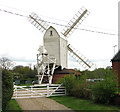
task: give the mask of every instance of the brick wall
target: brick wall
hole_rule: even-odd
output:
[[[112,65],[114,72],[118,74],[118,78],[119,88],[120,86],[120,62],[118,61],[119,62],[114,61],[116,62],[112,62]]]
[[[53,85],[55,83],[57,83],[57,81],[67,75],[71,75],[69,74],[54,74],[53,77],[53,82],[52,80]]]
[[[64,73],[58,73],[57,75],[57,73],[53,75],[53,79],[52,81],[53,85],[55,83],[57,83],[57,81],[67,75],[73,74],[74,75],[80,75],[80,72],[76,71],[73,69],[64,69],[62,72]],[[60,70],[60,72],[61,72],[61,71]]]

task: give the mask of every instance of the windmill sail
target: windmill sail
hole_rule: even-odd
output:
[[[96,67],[97,66],[90,61],[78,51],[69,44],[67,47],[68,50],[70,55],[81,65],[86,69],[92,68],[95,69]]]
[[[44,33],[48,28],[50,26],[43,20],[35,13],[31,13],[31,15],[29,15],[29,22],[32,24],[38,29]]]
[[[78,27],[87,16],[89,13],[87,9],[83,8],[81,8],[80,11],[78,11],[77,15],[76,13],[72,20],[71,19],[67,26],[65,26],[65,27],[61,33],[66,37],[67,37]]]

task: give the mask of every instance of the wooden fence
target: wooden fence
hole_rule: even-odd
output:
[[[40,84],[42,85],[27,86],[18,86],[14,85],[14,91],[12,99],[23,98],[28,98],[43,97],[58,96],[66,95],[66,91],[65,87],[62,86],[62,84],[49,84],[51,85],[47,84]]]

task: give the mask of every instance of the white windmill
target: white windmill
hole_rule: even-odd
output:
[[[38,49],[39,53],[38,55],[37,53],[37,57],[38,73],[38,80],[39,84],[41,84],[44,76],[47,76],[50,84],[52,83],[52,78],[55,68],[60,66],[63,68],[67,68],[68,66],[68,53],[80,64],[86,69],[93,68],[95,68],[95,64],[91,63],[86,57],[82,55],[69,44],[68,43],[67,39],[70,34],[77,28],[88,15],[89,13],[87,9],[83,8],[81,8],[78,12],[68,24],[68,26],[67,24],[62,32],[61,31],[62,36],[60,36],[56,29],[51,26],[47,25],[47,22],[41,19],[37,14],[33,13],[30,15],[29,16],[29,20],[36,28],[40,30],[44,33],[43,42],[44,45]]]

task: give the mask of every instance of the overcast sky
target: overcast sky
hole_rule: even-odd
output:
[[[34,12],[38,14],[43,20],[46,20],[50,22],[54,22],[59,24],[66,25],[73,17],[81,7],[85,7],[90,12],[89,16],[85,19],[79,27],[80,29],[75,30],[73,34],[68,38],[68,42],[77,49],[86,57],[90,60],[97,65],[98,69],[100,67],[104,67],[111,66],[111,62],[110,61],[114,55],[114,49],[113,45],[118,45],[118,35],[117,37],[118,31],[118,1],[120,0],[18,0],[0,0],[0,9],[5,10],[11,11],[17,13],[27,16],[32,12]],[[27,17],[22,17],[14,15],[0,11],[0,57],[7,57],[12,60],[16,63],[16,65],[20,64],[24,65],[28,65],[29,63],[36,64],[36,56],[39,46],[43,44],[43,36],[44,34],[42,33],[37,29],[29,22]],[[69,68],[77,68],[81,69],[81,67],[71,58],[69,58]],[[60,33],[64,27],[62,26],[52,24],[48,24],[52,26]],[[108,33],[110,34],[96,33],[97,32],[101,32]],[[88,31],[80,30],[81,29],[85,29],[90,31]],[[115,51],[116,52],[118,51],[117,47],[116,46]],[[90,30],[95,31],[95,32],[91,32],[92,31]],[[117,34],[115,35],[110,35],[112,34]]]

